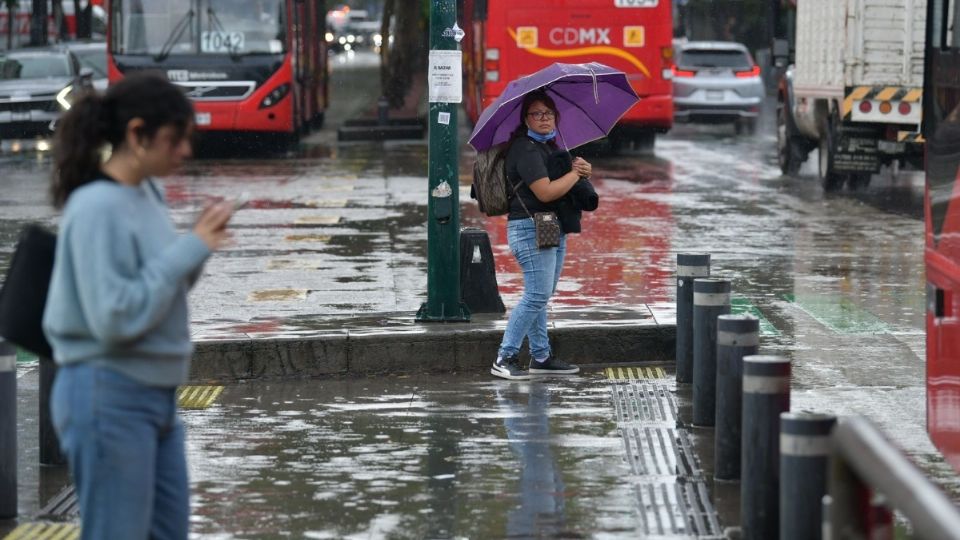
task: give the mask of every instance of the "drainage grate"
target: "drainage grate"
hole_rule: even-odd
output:
[[[627,384],[616,384],[612,385],[614,403],[617,414],[617,421],[623,423],[635,422],[650,423],[662,423],[671,426],[675,426],[678,415],[676,401],[667,387],[660,381],[632,381]]]
[[[79,538],[80,532],[80,528],[77,524],[51,523],[45,523],[35,522],[22,524],[12,531],[4,540],[37,540],[41,539],[54,540],[74,540]]]
[[[224,386],[184,386],[179,388],[177,394],[179,407],[183,409],[205,409],[211,406],[223,391]]]
[[[693,449],[688,432],[679,427],[677,405],[670,381],[665,378],[647,378],[631,377],[623,381],[608,374],[615,413],[637,496],[638,511],[644,536],[714,538],[722,537],[718,516],[709,498],[704,477]]]
[[[71,485],[66,487],[59,493],[51,499],[48,503],[39,513],[39,518],[68,519],[75,519],[79,517],[79,506],[74,487]]]

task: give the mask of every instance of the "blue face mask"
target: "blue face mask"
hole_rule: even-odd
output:
[[[549,133],[544,135],[536,132],[533,130],[528,128],[527,135],[532,139],[536,141],[541,143],[545,143],[555,138],[556,136],[556,130],[554,129]]]

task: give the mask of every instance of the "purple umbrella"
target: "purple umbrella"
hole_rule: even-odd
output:
[[[510,82],[502,94],[482,112],[468,143],[478,151],[483,151],[509,140],[512,133],[521,122],[520,111],[524,96],[533,91],[543,88],[556,104],[560,117],[557,127],[559,145],[569,149],[605,137],[617,122],[639,99],[629,83],[625,74],[600,63],[593,62],[582,64],[556,63],[532,74]]]

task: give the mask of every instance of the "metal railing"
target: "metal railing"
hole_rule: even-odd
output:
[[[872,537],[879,525],[864,508],[875,506],[870,498],[872,490],[882,495],[888,505],[903,514],[910,522],[917,537],[934,540],[960,538],[960,511],[944,493],[867,419],[860,417],[843,417],[835,427],[831,436],[832,450],[829,486],[829,508],[825,510],[824,537],[834,539]]]

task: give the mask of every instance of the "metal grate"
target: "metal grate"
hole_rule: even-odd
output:
[[[64,488],[62,491],[52,498],[44,508],[40,510],[39,518],[68,519],[74,519],[79,517],[79,505],[74,487],[71,485]]]
[[[722,534],[717,513],[709,499],[705,479],[687,432],[678,425],[678,408],[671,386],[672,382],[663,377],[651,378],[633,377],[619,378],[620,373],[608,374],[613,404],[620,433],[623,439],[626,459],[632,473],[639,517],[644,536],[699,538],[721,538]]]

